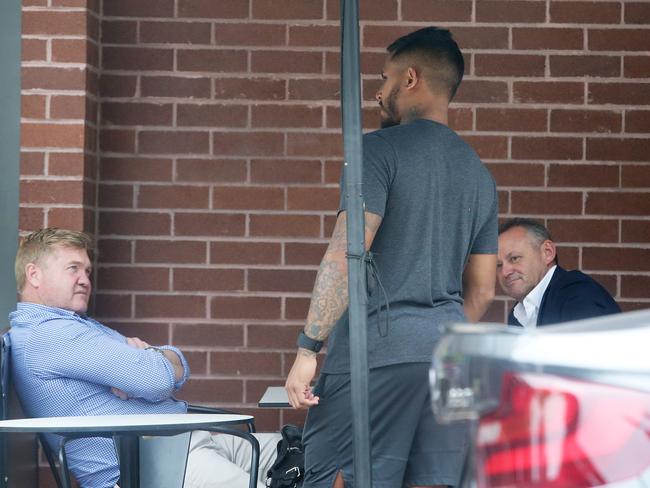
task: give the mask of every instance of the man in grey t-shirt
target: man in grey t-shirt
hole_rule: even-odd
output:
[[[382,74],[383,84],[377,94],[382,116],[382,129],[363,136],[363,189],[365,201],[365,243],[373,256],[391,308],[387,322],[382,311],[382,293],[370,291],[368,324],[373,486],[383,487],[455,485],[458,478],[466,440],[459,426],[439,426],[432,415],[426,380],[431,353],[438,338],[440,324],[465,320],[476,321],[484,314],[494,295],[497,243],[497,196],[494,181],[473,150],[447,127],[448,105],[460,83],[464,69],[462,55],[448,31],[431,27],[413,32],[391,43]],[[352,482],[352,420],[349,414],[350,401],[346,240],[346,202],[342,195],[336,226],[318,273],[306,325],[298,340],[299,351],[285,385],[293,407],[310,407],[303,438],[306,451],[306,487],[341,487]],[[309,388],[316,371],[316,353],[329,335],[328,354],[317,386]]]

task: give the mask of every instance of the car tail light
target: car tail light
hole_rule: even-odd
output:
[[[478,488],[516,487],[527,488],[592,487],[636,477],[650,466],[650,393],[542,374],[520,374],[506,373],[503,379],[501,402],[497,409],[481,417],[478,424],[475,459]]]

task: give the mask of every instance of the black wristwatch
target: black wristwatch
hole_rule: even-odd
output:
[[[319,341],[308,337],[305,333],[301,331],[298,337],[296,345],[301,348],[318,353],[321,349],[323,345],[323,341]]]

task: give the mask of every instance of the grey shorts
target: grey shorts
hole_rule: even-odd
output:
[[[407,363],[372,369],[369,375],[369,391],[372,471],[372,488],[398,488],[414,486],[457,485],[466,451],[468,430],[466,424],[441,425],[436,422],[432,412],[428,382],[429,363]],[[319,405],[310,408],[303,433],[306,475],[304,488],[331,488],[338,472],[342,470],[346,488],[353,487],[353,440],[349,374],[321,374],[314,391],[320,398]]]

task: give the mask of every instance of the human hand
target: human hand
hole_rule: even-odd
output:
[[[127,400],[128,398],[128,394],[121,390],[115,387],[112,387],[111,389],[111,393],[118,397],[122,400]]]
[[[132,347],[140,349],[145,349],[150,346],[149,344],[143,341],[137,337],[128,337],[127,340],[127,344]]]
[[[287,378],[285,385],[290,404],[295,408],[304,408],[319,404],[319,397],[314,395],[310,386],[311,382],[315,376],[317,365],[316,354],[310,351],[299,349],[296,358]]]

